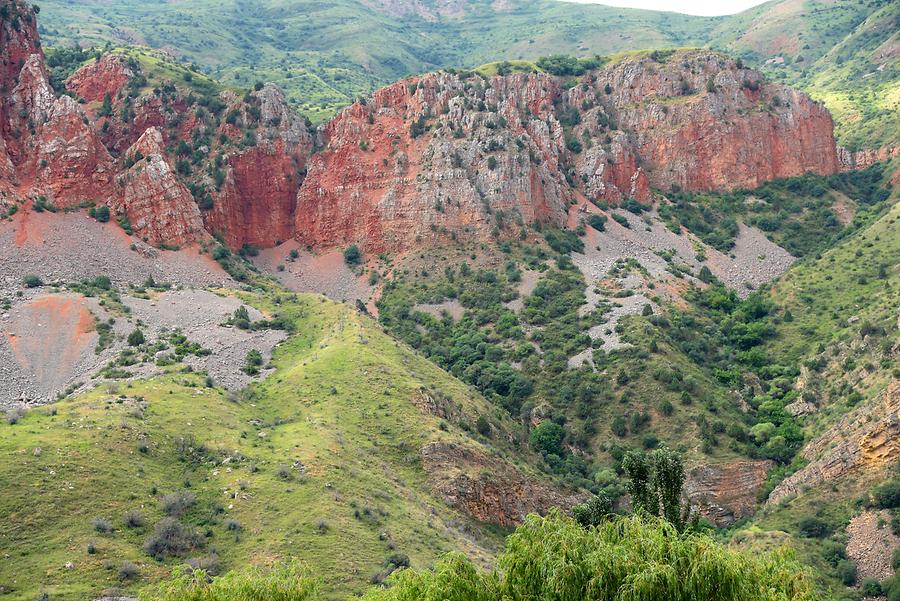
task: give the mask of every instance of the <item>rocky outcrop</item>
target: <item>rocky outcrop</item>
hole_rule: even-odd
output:
[[[423,465],[433,490],[450,506],[465,512],[479,521],[506,526],[513,526],[521,523],[527,514],[534,513],[544,514],[554,506],[566,509],[584,500],[584,495],[567,494],[527,477],[511,465],[475,450],[452,443],[434,442],[423,447],[420,452]]]
[[[773,466],[773,462],[748,460],[721,464],[712,464],[698,467],[689,471],[685,483],[685,493],[693,505],[697,507],[702,515],[718,526],[727,526],[742,518],[752,515],[757,507],[757,494],[766,481],[768,472]]]
[[[900,380],[894,379],[879,397],[868,403],[859,406],[847,414],[835,425],[803,448],[802,455],[810,463],[778,485],[769,496],[767,504],[776,504],[785,498],[826,482],[832,483],[848,477],[857,477],[878,473],[885,468],[900,459]]]
[[[854,152],[841,147],[837,147],[838,159],[842,171],[850,171],[860,169],[864,169],[876,163],[889,160],[896,157],[900,157],[900,146],[896,147],[886,147],[878,149],[867,149]]]
[[[636,154],[640,156],[647,171],[651,186],[666,190],[674,186],[693,191],[754,188],[769,180],[812,172],[827,175],[839,170],[831,116],[821,103],[783,85],[765,82],[759,72],[738,67],[734,61],[717,53],[705,51],[689,51],[654,60],[652,54],[624,60],[596,74],[596,86],[611,92],[599,102],[610,108],[620,127],[632,134]]]
[[[31,189],[33,193],[47,196],[58,207],[75,206],[86,201],[104,201],[116,195],[113,187],[114,167],[112,159],[96,131],[89,123],[82,109],[71,97],[62,96],[55,100],[47,113],[45,121],[28,143],[28,159],[20,171],[31,176]]]
[[[114,207],[117,213],[125,215],[137,236],[154,245],[179,246],[197,241],[207,236],[198,207],[191,193],[179,180],[173,168],[166,159],[161,132],[155,128],[149,128],[126,154],[134,163],[117,179],[122,191],[121,199]]]
[[[833,174],[839,169],[830,116],[822,105],[782,85],[766,83],[758,72],[741,68],[724,56],[709,51],[684,51],[665,58],[651,54],[636,55],[585,75],[573,88],[565,89],[563,79],[538,73],[486,78],[443,73],[424,76],[390,86],[341,112],[324,130],[324,150],[314,156],[297,201],[296,236],[299,242],[321,247],[360,242],[370,251],[395,250],[456,238],[515,235],[519,224],[537,221],[562,224],[568,202],[580,194],[614,203],[630,198],[649,202],[651,188],[699,191],[755,187],[772,179],[806,173]]]
[[[291,238],[320,250],[360,243],[367,252],[402,252],[427,245],[517,237],[524,225],[536,222],[564,226],[569,205],[586,197],[615,204],[630,199],[651,203],[653,188],[696,190],[750,188],[774,178],[811,172],[829,174],[840,168],[829,114],[803,94],[763,81],[761,75],[713,52],[642,53],[625,57],[573,80],[540,73],[485,77],[476,74],[436,73],[390,85],[347,108],[314,136],[308,123],[291,110],[279,88],[268,84],[244,95],[169,81],[129,86],[141,74],[139,62],[113,51],[79,69],[65,82],[70,92],[89,102],[85,111],[72,99],[57,99],[50,85],[31,8],[17,0],[1,0],[17,16],[18,26],[4,19],[0,31],[8,56],[3,58],[2,139],[0,147],[0,196],[15,201],[41,194],[60,207],[93,200],[122,210],[146,239],[181,244],[216,233],[234,250],[246,245],[269,247]],[[162,140],[137,166],[110,158],[125,155],[149,131]],[[112,110],[95,110],[108,97]]]
[[[89,102],[101,102],[108,95],[112,100],[135,74],[123,56],[115,53],[108,53],[82,67],[66,80],[65,85],[68,90],[79,97]]]
[[[298,190],[304,178],[307,160],[313,149],[313,138],[306,122],[290,109],[282,92],[275,85],[268,84],[253,94],[259,114],[259,121],[262,126],[257,134],[257,144],[250,149],[232,153],[228,156],[223,184],[214,195],[214,209],[205,215],[208,229],[221,235],[230,247],[237,248],[247,245],[262,247],[274,246],[293,237]]]

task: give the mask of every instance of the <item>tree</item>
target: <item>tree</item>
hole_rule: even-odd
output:
[[[562,456],[563,454],[562,442],[565,436],[565,431],[563,427],[553,421],[545,420],[540,423],[531,433],[531,444],[534,449],[541,453]]]
[[[596,526],[601,524],[609,517],[612,512],[612,503],[607,495],[601,492],[583,503],[577,505],[572,508],[572,514],[574,519],[583,527]]]
[[[686,475],[683,458],[680,454],[666,447],[662,447],[649,454],[632,450],[625,455],[622,466],[629,480],[627,487],[632,499],[632,503],[635,513],[643,513],[664,518],[679,530],[683,531],[696,525],[698,517],[691,509],[690,504],[682,502],[683,487]]]

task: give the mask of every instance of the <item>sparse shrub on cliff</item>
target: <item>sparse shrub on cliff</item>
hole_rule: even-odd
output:
[[[601,232],[605,231],[605,224],[607,220],[605,216],[598,214],[592,214],[588,220],[589,225],[596,230]]]

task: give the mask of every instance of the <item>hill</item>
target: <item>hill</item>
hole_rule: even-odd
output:
[[[487,523],[506,524],[535,509],[551,491],[501,457],[517,462],[528,455],[517,449],[522,429],[466,386],[388,337],[369,319],[323,298],[276,293],[239,295],[240,300],[290,321],[295,332],[276,348],[263,370],[267,376],[238,395],[176,360],[162,375],[135,381],[107,372],[106,383],[42,409],[34,409],[0,424],[1,481],[8,483],[1,505],[0,549],[16,549],[16,558],[0,567],[0,588],[9,599],[30,599],[43,590],[53,599],[83,599],[111,588],[134,590],[167,574],[172,563],[198,557],[223,570],[286,556],[303,556],[337,593],[357,592],[388,565],[386,558],[404,556],[414,565],[425,566],[448,550],[463,549],[484,562],[500,544],[502,530]],[[155,526],[171,515],[201,537],[184,535],[184,545],[149,547]],[[165,325],[145,324],[147,341],[124,369],[139,370],[167,338]],[[473,485],[483,479],[500,484],[512,477],[516,490],[483,490],[477,499],[465,486],[467,469]],[[169,303],[185,292],[173,291],[154,296],[159,303]],[[137,565],[137,575],[120,577],[125,561]],[[458,509],[449,509],[440,495],[454,495]],[[466,511],[484,505],[476,523]],[[488,424],[479,435],[472,426],[479,420]],[[437,450],[455,461],[444,465]],[[239,373],[241,357],[231,367]]]

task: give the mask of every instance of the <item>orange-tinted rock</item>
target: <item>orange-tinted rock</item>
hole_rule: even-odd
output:
[[[849,171],[859,169],[864,169],[876,163],[889,160],[895,157],[900,157],[900,146],[895,147],[886,147],[878,149],[866,149],[854,152],[841,147],[837,148],[840,166],[842,171]]]
[[[203,240],[209,236],[204,229],[200,212],[191,193],[178,179],[174,170],[165,157],[162,134],[155,128],[149,128],[126,154],[133,159],[140,158],[117,179],[122,189],[121,199],[114,206],[117,213],[126,215],[136,235],[154,245],[180,246]]]
[[[299,180],[297,161],[284,151],[284,141],[280,141],[258,146],[245,152],[231,156],[228,160],[228,174],[220,192],[216,195],[214,209],[207,217],[206,222],[211,231],[220,232],[230,247],[238,248],[246,244],[261,247],[273,246],[293,236],[293,223]]]
[[[113,185],[114,167],[111,157],[94,129],[88,124],[81,108],[71,97],[63,96],[55,100],[47,115],[47,119],[28,143],[28,162],[20,169],[31,176],[31,188],[34,193],[45,195],[58,207],[74,206],[84,201],[95,201],[104,202],[116,193]]]
[[[303,178],[303,171],[313,146],[313,139],[305,122],[289,108],[281,91],[269,83],[252,95],[258,107],[260,127],[256,130],[257,144],[249,149],[234,153],[227,157],[224,168],[225,178],[221,187],[214,195],[214,209],[204,215],[208,230],[222,235],[230,248],[239,248],[244,245],[270,247],[293,237],[297,194]],[[248,107],[237,101],[231,108],[242,111]],[[227,123],[221,131],[234,135]]]
[[[296,237],[302,243],[320,247],[359,242],[372,252],[401,249],[455,239],[485,239],[496,233],[508,236],[518,232],[517,223],[529,223],[537,220],[562,223],[569,192],[557,164],[558,145],[553,124],[529,119],[530,107],[539,102],[541,85],[552,94],[555,82],[522,76],[493,80],[500,86],[510,86],[508,96],[491,87],[472,86],[454,75],[440,74],[420,77],[416,87],[405,81],[377,91],[365,104],[355,104],[338,115],[324,130],[325,150],[313,156],[297,204]],[[423,121],[431,130],[414,136]]]
[[[134,75],[132,69],[128,66],[124,57],[118,54],[108,53],[84,66],[70,76],[65,83],[66,88],[73,93],[89,102],[101,102],[108,94],[112,100],[117,96],[119,92]]]
[[[302,243],[320,247],[361,243],[370,253],[433,244],[445,240],[515,235],[519,224],[540,221],[562,224],[568,202],[576,192],[616,204],[627,198],[650,201],[652,188],[667,190],[675,186],[692,191],[753,188],[769,180],[806,173],[831,174],[839,170],[830,116],[823,106],[784,86],[762,82],[760,73],[736,67],[735,62],[710,51],[685,51],[658,63],[645,54],[628,58],[586,75],[577,86],[564,91],[561,79],[543,74],[461,79],[451,74],[429,75],[389,86],[340,113],[323,131],[324,150],[313,157],[297,202],[296,237]]]
[[[433,490],[450,506],[460,510],[480,521],[505,526],[519,525],[529,513],[545,514],[552,508],[568,508],[584,500],[585,495],[568,493],[526,476],[515,467],[500,459],[491,457],[479,451],[452,443],[434,442],[423,447],[420,451],[423,466]]]
[[[689,471],[685,482],[685,493],[693,505],[699,508],[701,515],[717,525],[726,526],[742,518],[752,515],[757,508],[757,494],[765,483],[770,469],[774,466],[774,462],[763,460],[747,460],[718,464],[711,464],[695,468]]]

